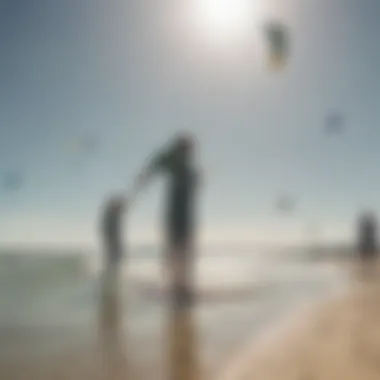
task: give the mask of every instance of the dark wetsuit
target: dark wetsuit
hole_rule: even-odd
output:
[[[122,213],[120,209],[111,204],[107,204],[103,216],[102,225],[102,229],[106,259],[107,263],[117,263],[121,259],[123,251],[120,231],[121,225]]]
[[[195,168],[191,165],[189,157],[184,153],[177,149],[173,149],[160,154],[154,159],[150,170],[153,172],[161,171],[169,176],[169,184],[167,204],[166,223],[168,244],[167,259],[177,261],[182,266],[183,274],[183,283],[175,283],[173,287],[173,298],[175,307],[180,307],[190,305],[192,300],[193,266],[194,262],[193,255],[192,243],[194,228],[194,201],[198,178]]]
[[[373,259],[376,255],[378,247],[377,240],[377,225],[375,220],[371,218],[362,218],[359,225],[359,250],[361,258],[365,260],[369,259]]]
[[[194,226],[194,200],[197,181],[197,174],[193,166],[189,163],[176,151],[170,151],[159,154],[153,162],[152,170],[157,171],[162,171],[170,176],[167,204],[166,224],[168,237],[168,242],[171,247],[187,248],[192,238]],[[180,250],[184,254],[187,250]]]

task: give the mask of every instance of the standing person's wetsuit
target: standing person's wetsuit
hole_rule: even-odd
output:
[[[123,213],[125,206],[125,200],[121,197],[115,196],[106,203],[101,222],[102,237],[103,237],[105,267],[106,271],[110,276],[115,275],[118,267],[123,255],[123,248],[121,230]]]
[[[122,221],[126,203],[125,199],[121,196],[116,195],[107,200],[102,211],[100,223],[100,232],[102,240],[103,256],[104,263],[100,299],[100,330],[104,343],[113,342],[112,347],[116,346],[117,338],[119,334],[120,320],[120,305],[119,292],[120,288],[119,283],[119,272],[123,255],[123,241],[121,233]]]
[[[378,249],[378,234],[377,230],[378,226],[377,224],[376,217],[370,213],[366,213],[361,216],[359,223],[359,227],[358,246],[360,258],[363,262],[373,261],[376,258]]]
[[[148,166],[147,170],[140,177],[138,183],[138,187],[143,186],[146,181],[154,174],[160,172],[168,176],[169,184],[165,225],[166,225],[167,241],[168,246],[167,251],[166,264],[170,269],[172,279],[174,301],[176,305],[187,305],[191,300],[193,281],[193,274],[194,254],[193,249],[194,227],[194,209],[195,191],[197,187],[198,175],[193,162],[193,140],[184,136],[177,139],[173,145],[168,149],[161,152],[155,156]]]

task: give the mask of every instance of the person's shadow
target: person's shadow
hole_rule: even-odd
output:
[[[191,310],[187,311],[172,311],[169,316],[168,331],[168,369],[169,373],[168,380],[200,380],[200,370],[198,360],[197,338],[196,329],[194,322],[194,318]]]

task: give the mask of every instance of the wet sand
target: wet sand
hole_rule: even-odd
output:
[[[138,301],[129,300],[125,306],[124,300],[118,292],[111,292],[106,296],[102,295],[92,320],[79,328],[66,323],[34,326],[0,326],[1,351],[0,358],[0,378],[16,380],[33,379],[99,379],[164,380],[211,379],[216,375],[239,349],[251,334],[276,323],[285,314],[293,311],[301,303],[326,293],[332,285],[327,283],[322,287],[303,283],[301,287],[305,292],[299,293],[300,284],[295,284],[287,290],[283,284],[277,284],[277,290],[269,289],[255,294],[249,293],[247,298],[241,297],[235,300],[201,303],[190,312],[178,314],[172,313],[166,303],[148,301],[141,302],[142,295],[134,296]]]
[[[364,278],[362,268],[356,268],[356,274],[360,276],[354,280],[346,291],[318,303],[314,303],[298,311],[296,315],[292,314],[290,318],[284,320],[273,329],[264,332],[260,339],[256,337],[237,353],[216,378],[220,380],[242,380],[251,379],[270,380],[321,379],[325,380],[358,379],[362,380],[380,379],[380,271],[372,272],[364,269]]]

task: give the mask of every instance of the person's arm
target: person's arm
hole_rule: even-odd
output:
[[[155,171],[153,167],[150,165],[151,166],[144,167],[137,176],[134,182],[131,190],[128,196],[129,200],[134,200],[141,191],[147,186]]]
[[[160,170],[166,165],[168,158],[166,153],[160,153],[154,157],[140,172],[137,176],[135,180],[130,193],[129,192],[128,200],[133,201],[142,190],[146,188],[154,174]]]

